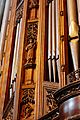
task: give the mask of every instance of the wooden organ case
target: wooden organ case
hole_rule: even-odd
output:
[[[7,2],[7,12],[7,17],[8,18],[4,19],[5,23],[4,28],[1,34],[1,39],[2,43],[0,53],[0,77],[1,81],[0,86],[0,97],[1,95],[0,104],[1,102],[0,111],[0,120],[57,120],[73,120],[80,119],[80,107],[77,106],[80,104],[79,100],[80,98],[80,92],[79,69],[80,65],[79,61],[80,57],[79,53],[80,39],[80,10],[79,6],[80,4],[79,0],[14,0],[16,1],[11,0],[11,3]]]

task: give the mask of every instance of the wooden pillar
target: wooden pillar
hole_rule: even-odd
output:
[[[37,66],[36,71],[37,69],[37,73],[36,76],[37,74],[36,89],[36,107],[35,105],[36,109],[35,107],[35,114],[36,112],[35,116],[35,120],[36,120],[42,116],[43,114],[43,88],[44,74],[44,53],[45,53],[44,49],[45,45],[44,40],[45,42],[45,16],[46,18],[45,13],[45,7],[46,3],[45,0],[39,0],[39,6],[40,4],[39,9],[39,23],[38,36],[38,40],[37,55]]]
[[[16,6],[17,0],[14,1],[16,2],[12,1],[13,6],[12,4],[11,16],[12,14],[12,16],[10,20],[10,28],[9,26],[10,31],[8,35],[7,42],[6,53],[5,54],[3,66],[3,71],[1,81],[2,86],[1,88],[1,92],[0,105],[1,103],[0,110],[0,120],[2,120],[3,110],[5,98],[6,89],[7,85],[7,82],[9,75],[10,70],[9,72],[10,62],[11,56],[12,52],[11,54],[12,48],[13,34],[15,23],[15,16]]]
[[[28,0],[24,0],[23,10],[22,23],[21,28],[20,41],[19,51],[18,64],[18,69],[16,81],[16,86],[15,90],[16,88],[15,92],[14,105],[13,118],[13,120],[17,120],[18,114],[18,110],[19,100],[20,86],[22,74],[22,70],[23,60],[22,62],[23,58],[23,50],[24,44],[25,30],[26,26],[27,14]]]
[[[67,42],[67,37],[66,39],[67,33],[66,34],[67,30],[65,27],[66,21],[65,17],[66,15],[66,1],[64,0],[59,0],[59,25],[60,29],[59,27],[60,41],[60,87],[61,87],[65,86],[66,82],[66,77],[68,69],[68,64],[67,57],[68,55],[67,50],[68,52],[67,47],[68,49]]]

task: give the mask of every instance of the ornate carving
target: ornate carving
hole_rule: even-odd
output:
[[[54,95],[53,97],[54,90],[48,89],[46,91],[46,100],[48,109],[48,113],[49,112],[57,107],[56,101],[54,99]]]
[[[38,26],[38,22],[30,22],[29,24],[28,22],[27,31],[27,45],[25,49],[27,53],[28,54],[24,57],[26,58],[25,68],[35,68],[36,66],[35,61],[35,57],[37,44],[37,40]]]
[[[35,8],[39,6],[39,4],[38,0],[29,0],[29,1],[28,5],[29,9]]]
[[[6,107],[3,114],[3,120],[13,120],[13,115],[14,105],[13,107],[14,101],[14,92]]]
[[[77,80],[79,80],[80,76],[80,67],[79,69],[75,71],[70,73],[70,74],[67,75],[67,82],[68,84]]]
[[[34,109],[35,99],[34,101],[35,89],[33,88],[26,88],[28,89],[24,89],[22,92],[23,96],[22,94],[22,99],[21,103],[20,107],[21,105],[21,113],[20,118],[22,119],[26,119],[30,117],[34,117]]]
[[[9,112],[6,118],[2,120],[13,120],[13,109],[14,111],[13,107],[12,107]]]

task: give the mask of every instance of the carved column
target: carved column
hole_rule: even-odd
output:
[[[27,29],[26,33],[27,31],[27,36],[25,37],[27,37],[26,41],[27,39],[27,44],[25,48],[25,53],[26,51],[25,56],[25,61],[26,61],[24,65],[25,69],[25,84],[30,84],[34,82],[33,79],[33,69],[37,68],[36,67],[36,63],[35,62],[36,58],[36,54],[37,42],[38,26],[38,21],[34,21],[32,22],[28,22],[27,25]]]
[[[17,72],[18,70],[16,80],[16,85],[15,90],[16,88],[15,92],[14,105],[13,118],[13,120],[17,120],[18,114],[19,113],[18,110],[19,106],[17,105],[19,105],[20,91],[20,85],[22,84],[20,84],[22,81],[21,82],[22,78],[22,73],[23,63],[22,65],[23,61],[23,50],[24,44],[25,30],[26,26],[27,12],[28,0],[24,0],[23,7],[22,23],[21,28],[20,41],[19,50],[18,63],[18,67]]]
[[[14,107],[14,111],[13,120],[15,120],[17,119],[18,115],[18,111],[20,112],[19,117],[18,119],[22,120],[23,119],[27,119],[33,120],[34,118],[34,114],[35,114],[34,110],[35,106],[35,88],[36,80],[35,76],[36,72],[36,59],[37,55],[36,55],[38,35],[38,11],[39,5],[38,0],[24,0],[23,7],[22,25],[22,27],[20,36],[20,40],[19,55],[18,69],[16,81],[16,86],[15,97],[14,102],[15,100]],[[21,89],[20,87],[21,84]],[[18,106],[19,104],[20,106]],[[17,108],[19,107],[19,109]]]

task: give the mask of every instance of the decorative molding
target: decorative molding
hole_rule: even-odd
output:
[[[59,120],[59,110],[60,109],[56,108],[55,109],[46,114],[37,120]]]
[[[26,61],[25,65],[24,65],[26,69],[35,68],[36,66],[35,62],[36,56],[37,40],[38,28],[38,22],[36,21],[34,22],[28,22],[27,29],[27,41],[26,39],[27,43],[27,44],[25,48],[26,53],[25,57]]]
[[[20,105],[21,110],[20,108],[21,112],[20,117],[20,119],[26,119],[32,117],[30,118],[34,118],[34,106],[35,102],[34,98],[35,94],[35,89],[33,88],[26,88],[28,89],[23,89],[22,92],[22,97]]]
[[[78,82],[74,82],[60,89],[54,93],[54,97],[58,104],[60,104],[69,99],[78,95],[80,95],[80,81],[76,81]]]

